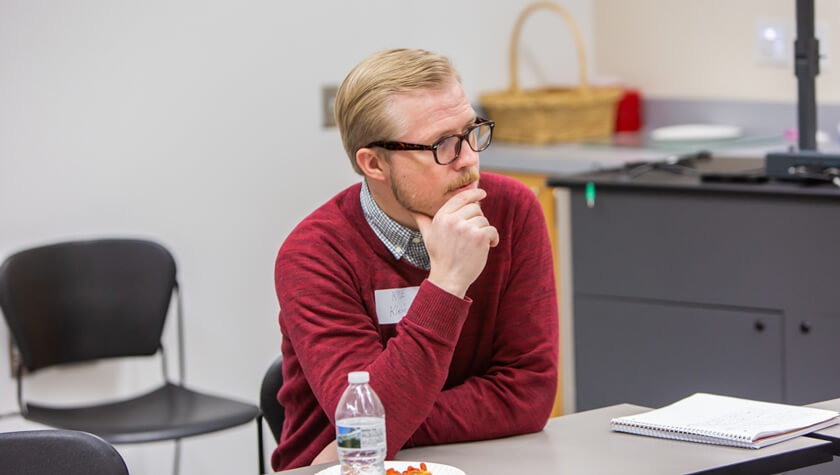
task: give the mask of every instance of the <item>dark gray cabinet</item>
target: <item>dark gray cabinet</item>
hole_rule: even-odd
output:
[[[575,324],[577,391],[578,411],[615,404],[617,399],[629,402],[646,401],[650,407],[660,407],[697,392],[708,392],[777,401],[783,401],[783,317],[778,313],[739,309],[726,309],[703,306],[587,296],[575,296]]]
[[[840,397],[840,189],[828,186],[810,187],[787,183],[741,184],[707,184],[695,177],[656,171],[629,180],[618,171],[549,180],[551,185],[571,188],[572,265],[573,269],[575,368],[577,411],[624,402],[658,407],[699,391],[799,404]],[[761,161],[715,159],[695,165],[699,171],[738,166],[744,169],[760,167]],[[584,184],[593,182],[597,190],[594,208],[586,205]]]
[[[786,323],[785,340],[786,359],[785,374],[788,401],[799,403],[810,403],[840,396],[840,357],[838,353],[840,346],[840,310],[834,310],[829,314],[822,316],[812,314],[794,313],[788,316]],[[835,278],[836,287],[835,294],[840,291],[840,278]]]

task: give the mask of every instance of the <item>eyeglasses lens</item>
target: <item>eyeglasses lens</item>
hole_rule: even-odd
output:
[[[455,160],[460,154],[462,143],[462,139],[458,136],[450,136],[439,143],[435,152],[438,162],[442,164],[448,164]],[[487,148],[490,142],[492,134],[492,126],[485,124],[475,126],[469,130],[465,136],[470,148],[477,153]]]
[[[453,161],[459,155],[461,146],[461,141],[460,137],[454,136],[450,136],[440,143],[436,151],[438,162],[445,164]]]
[[[479,152],[484,150],[490,143],[492,129],[489,125],[483,124],[473,129],[469,134],[470,146],[474,151]]]

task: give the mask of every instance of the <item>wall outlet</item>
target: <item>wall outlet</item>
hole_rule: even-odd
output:
[[[754,32],[755,54],[755,62],[761,65],[784,66],[792,64],[793,50],[793,36],[790,31],[790,27],[785,20],[757,20],[755,26]]]
[[[337,126],[334,115],[334,111],[335,101],[338,89],[338,86],[332,85],[322,86],[322,122],[323,128],[329,128]]]

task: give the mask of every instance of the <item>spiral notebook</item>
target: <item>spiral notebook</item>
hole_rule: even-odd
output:
[[[757,449],[831,426],[840,422],[840,413],[828,410],[757,401],[704,393],[697,393],[668,406],[636,415],[614,418],[611,422],[611,430],[648,436],[704,443]]]

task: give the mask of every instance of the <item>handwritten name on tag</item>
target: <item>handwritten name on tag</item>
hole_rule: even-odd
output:
[[[419,289],[419,286],[412,287],[376,290],[374,292],[377,317],[380,324],[396,324],[406,315]]]

